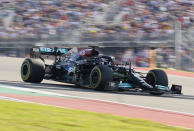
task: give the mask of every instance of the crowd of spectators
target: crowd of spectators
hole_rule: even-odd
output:
[[[89,27],[89,31],[87,31],[88,38],[94,37],[98,40],[99,38],[104,40],[108,39],[129,40],[133,39],[142,40],[156,40],[173,39],[174,33],[174,28],[175,22],[179,21],[182,25],[182,29],[185,30],[189,28],[192,24],[194,21],[194,1],[190,0],[121,0],[119,7],[116,13],[114,12],[115,13],[114,17],[120,16],[121,13],[121,22],[117,25],[95,25],[91,26],[91,30]]]
[[[123,56],[122,57],[121,59],[124,63],[127,62],[131,62],[132,65],[138,67],[150,67],[150,57],[151,59],[150,54],[151,56],[150,51],[151,50],[144,48],[129,48],[127,49],[119,55]]]
[[[169,68],[174,69],[176,66],[177,58],[176,60],[175,50],[172,48],[157,48],[156,53],[157,53],[156,56],[156,63],[157,67],[162,68]],[[180,50],[180,57],[179,55],[180,59],[180,66],[181,70],[190,71],[194,71],[193,59],[191,54],[189,53],[191,53],[187,47],[187,49],[183,47],[181,47]]]
[[[97,13],[102,12],[105,6],[107,6],[107,0],[0,0],[0,9],[5,12],[1,14],[0,31],[0,39],[39,39],[48,39],[53,37],[57,38],[64,35],[63,33],[77,29],[79,26],[84,24],[90,19]],[[2,20],[7,18],[11,14],[8,14],[8,10],[14,10],[14,19],[12,24],[7,28],[3,28],[3,22]]]
[[[114,6],[118,6],[114,12],[115,14],[113,15],[115,18],[121,16],[119,23],[114,24],[114,18],[112,23],[108,23],[104,20],[103,24],[99,24],[87,25],[87,21],[92,21],[97,15],[105,13],[106,9],[109,7],[111,0],[0,0],[0,10],[4,13],[0,13],[0,39],[9,40],[48,40],[53,39],[62,40],[66,33],[70,33],[75,30],[80,29],[80,25],[84,27],[84,31],[80,31],[82,41],[87,41],[126,40],[132,40],[136,39],[140,40],[151,39],[165,39],[172,38],[174,35],[173,18],[174,15],[182,24],[183,29],[189,28],[192,24],[194,20],[194,0],[120,0],[119,4]],[[12,23],[9,25],[5,28],[5,23]],[[8,19],[11,14],[14,18],[12,19]],[[8,21],[12,20],[12,22]]]

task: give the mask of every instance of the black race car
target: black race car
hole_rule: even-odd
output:
[[[30,58],[26,58],[23,63],[21,67],[21,77],[24,82],[39,83],[44,79],[57,81],[67,83],[71,83],[76,85],[82,87],[92,88],[96,90],[106,90],[127,91],[148,92],[154,95],[160,95],[164,93],[181,94],[182,86],[178,85],[173,85],[170,89],[168,86],[168,78],[166,73],[162,70],[158,69],[154,69],[145,74],[145,73],[138,72],[131,68],[131,62],[124,64],[126,65],[121,65],[115,64],[114,60],[111,56],[100,55],[96,48],[97,47],[89,47],[78,51],[77,48],[61,48],[53,47],[55,48],[43,47],[33,47],[30,51]],[[47,56],[54,56],[54,63],[49,65],[50,64],[45,64],[45,59],[42,57],[46,55]]]

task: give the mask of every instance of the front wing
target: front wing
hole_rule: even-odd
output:
[[[170,89],[168,86],[166,86],[156,85],[156,88],[153,90],[146,90],[148,91],[141,90],[141,87],[134,86],[133,84],[127,83],[121,83],[109,82],[108,88],[109,90],[128,91],[134,91],[149,92],[163,93],[178,94],[182,94],[182,86],[180,85],[174,85],[174,83]]]

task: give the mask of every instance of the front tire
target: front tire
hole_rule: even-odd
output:
[[[41,60],[37,59],[26,58],[22,64],[21,69],[21,77],[24,82],[39,83],[43,80],[45,73],[45,66],[43,62]]]
[[[108,66],[101,65],[99,66],[95,66],[92,70],[90,74],[90,80],[89,78],[90,83],[90,87],[96,90],[105,90],[106,87],[113,78],[112,71]]]
[[[163,70],[157,69],[152,69],[154,70],[150,70],[147,74],[146,78],[146,82],[151,85],[152,85],[155,91],[156,92],[150,92],[150,94],[155,95],[161,95],[164,93],[162,92],[157,92],[157,90],[156,85],[167,86],[168,86],[168,79],[167,75]]]

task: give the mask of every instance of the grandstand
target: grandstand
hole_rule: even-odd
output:
[[[139,40],[156,40],[173,39],[174,34],[173,21],[168,17],[172,15],[176,16],[181,23],[183,28],[188,28],[192,25],[194,17],[193,1],[185,0],[152,0],[148,1],[144,0],[116,0],[114,1],[106,0],[39,0],[2,0],[0,3],[0,9],[6,9],[2,15],[1,13],[1,22],[0,37],[1,41],[18,40],[31,40],[35,41],[46,40],[65,40],[75,35],[74,31],[78,30],[80,39],[82,41],[108,41],[115,40],[128,41],[136,39]],[[11,14],[10,11],[15,11],[12,14],[12,24],[5,24],[9,20],[4,20]]]

